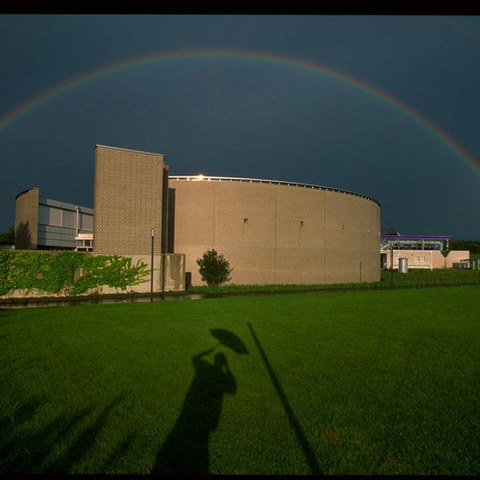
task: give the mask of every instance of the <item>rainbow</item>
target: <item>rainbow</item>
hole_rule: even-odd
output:
[[[221,49],[203,49],[199,50],[178,50],[133,57],[109,64],[97,69],[83,73],[63,83],[56,85],[24,103],[0,118],[0,132],[5,129],[21,117],[67,91],[100,78],[129,69],[160,62],[176,61],[182,59],[217,58],[238,59],[283,65],[288,67],[300,69],[334,79],[346,85],[353,87],[378,100],[392,107],[406,116],[419,126],[435,136],[438,140],[463,161],[480,177],[480,163],[451,137],[442,130],[430,120],[416,111],[408,105],[379,88],[352,76],[337,70],[308,61],[289,56],[257,51]]]

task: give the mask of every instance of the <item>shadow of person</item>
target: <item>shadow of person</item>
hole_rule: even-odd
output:
[[[237,387],[235,379],[230,370],[225,353],[216,353],[213,364],[203,358],[214,350],[213,348],[192,357],[195,374],[186,396],[181,412],[173,428],[167,437],[159,452],[152,473],[177,473],[202,474],[209,473],[209,436],[211,432],[217,429],[222,408],[224,394],[235,394]]]

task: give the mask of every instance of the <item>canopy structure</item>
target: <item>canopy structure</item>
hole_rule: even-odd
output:
[[[389,234],[387,235],[381,235],[381,250],[383,251],[390,247],[393,242],[393,248],[396,250],[442,250],[443,248],[444,242],[448,242],[452,237],[443,235],[442,236],[412,235]]]

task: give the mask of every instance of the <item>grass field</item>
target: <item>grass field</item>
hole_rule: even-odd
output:
[[[0,311],[0,472],[125,473],[174,472],[268,474],[479,474],[480,468],[478,449],[480,442],[480,286],[465,287],[242,297],[114,305],[95,305]],[[210,329],[220,329],[225,343],[231,333],[240,339],[248,353],[238,353],[216,340]]]

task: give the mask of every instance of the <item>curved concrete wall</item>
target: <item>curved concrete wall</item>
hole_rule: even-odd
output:
[[[38,240],[38,227],[39,205],[39,188],[32,188],[18,194],[16,198],[15,229],[15,249],[36,249]]]
[[[186,271],[192,273],[192,285],[202,285],[196,261],[207,249],[214,248],[225,256],[233,269],[231,284],[310,284],[379,281],[380,277],[379,237],[380,233],[380,204],[365,196],[328,188],[309,185],[290,184],[283,182],[215,177],[180,177],[170,176],[169,188],[174,189],[175,207],[175,217],[172,221],[174,230],[175,252],[186,253]]]

